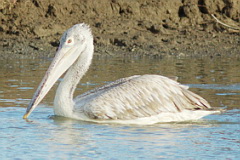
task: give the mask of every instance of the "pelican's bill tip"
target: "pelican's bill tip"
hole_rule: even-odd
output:
[[[29,115],[29,113],[25,113],[23,117],[23,119],[27,119]]]

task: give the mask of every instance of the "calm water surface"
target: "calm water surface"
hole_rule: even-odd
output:
[[[213,107],[225,108],[227,110],[223,114],[207,116],[201,120],[192,122],[170,123],[158,124],[147,126],[98,124],[85,122],[54,116],[52,106],[53,99],[57,85],[53,88],[41,104],[31,115],[28,121],[22,119],[25,109],[51,61],[51,59],[36,59],[10,60],[0,61],[0,158],[5,159],[121,159],[212,159],[239,159],[240,155],[240,74],[240,59],[214,58],[215,59],[206,58],[202,59],[150,58],[141,58],[137,57],[129,58],[104,58],[94,57],[93,64],[83,80],[79,84],[75,95],[80,94],[88,90],[110,82],[120,78],[132,75],[149,73],[170,76],[178,76],[180,82],[189,86],[191,90],[207,99]]]

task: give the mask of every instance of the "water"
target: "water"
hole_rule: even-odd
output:
[[[28,121],[22,119],[25,109],[42,77],[50,63],[51,59],[31,59],[0,61],[0,155],[1,159],[200,159],[239,159],[240,153],[240,77],[240,60],[236,59],[206,58],[202,59],[150,58],[141,58],[137,57],[127,58],[120,57],[116,58],[104,58],[94,57],[93,64],[87,74],[78,86],[76,95],[122,77],[139,74],[153,73],[168,76],[178,76],[181,83],[189,85],[191,90],[207,99],[213,107],[225,108],[227,111],[222,114],[207,116],[201,120],[192,122],[170,123],[157,124],[148,126],[107,124],[100,124],[85,122],[59,117],[53,116],[52,103],[57,85],[56,84],[41,104],[31,115]]]

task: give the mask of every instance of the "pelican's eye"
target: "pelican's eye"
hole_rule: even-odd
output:
[[[68,39],[67,42],[67,44],[71,44],[72,43],[72,39]]]

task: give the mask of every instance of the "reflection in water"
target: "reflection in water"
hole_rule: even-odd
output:
[[[0,142],[0,157],[3,159],[158,159],[162,158],[167,159],[238,159],[240,142],[239,138],[240,118],[240,73],[238,72],[240,63],[239,59],[176,59],[166,58],[162,59],[152,58],[145,58],[139,59],[138,57],[128,58],[106,58],[94,57],[93,64],[89,71],[79,85],[76,94],[79,94],[119,78],[125,77],[137,74],[159,74],[167,76],[178,76],[181,83],[189,85],[191,90],[204,97],[215,107],[226,107],[227,111],[222,114],[212,115],[208,116],[201,120],[192,122],[170,123],[156,124],[148,126],[105,124],[100,124],[85,122],[54,116],[47,117],[53,114],[52,105],[56,87],[50,92],[42,103],[34,112],[34,118],[27,121],[22,119],[25,109],[49,64],[51,60],[13,60],[0,63]]]

